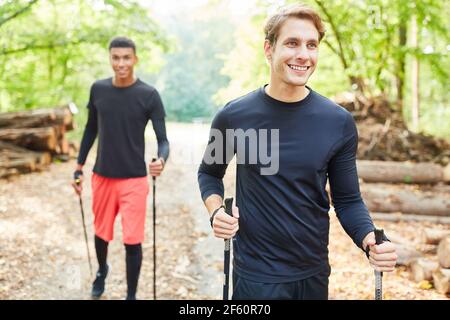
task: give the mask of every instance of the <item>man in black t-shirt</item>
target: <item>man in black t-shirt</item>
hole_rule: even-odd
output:
[[[297,4],[286,8],[273,15],[266,24],[264,51],[270,66],[270,80],[269,84],[230,102],[219,111],[212,122],[210,140],[198,172],[198,180],[202,198],[209,213],[214,235],[219,238],[233,239],[233,299],[327,299],[330,270],[328,259],[329,213],[330,205],[325,186],[328,179],[335,210],[341,224],[357,246],[364,250],[370,248],[369,262],[378,271],[393,271],[397,258],[393,244],[387,241],[376,246],[373,221],[360,195],[356,163],[358,137],[354,119],[350,113],[305,85],[317,66],[319,42],[324,35],[324,27],[318,14],[309,7]],[[224,193],[223,178],[229,162],[235,154],[237,159],[236,186],[236,205],[231,216],[227,215],[222,205]]]
[[[98,135],[97,156],[92,177],[92,206],[94,215],[95,245],[99,267],[92,289],[92,298],[99,298],[104,291],[105,281],[109,268],[107,261],[108,244],[113,238],[114,221],[120,211],[122,218],[123,241],[126,251],[127,299],[135,300],[142,259],[142,243],[144,239],[144,230],[146,211],[146,201],[149,190],[145,160],[145,142],[144,133],[148,120],[152,121],[158,144],[158,160],[149,164],[150,176],[159,176],[163,170],[169,154],[169,144],[166,136],[164,108],[158,90],[134,77],[134,67],[138,61],[134,41],[124,37],[116,37],[109,45],[110,62],[114,73],[114,77],[96,81],[91,87],[88,105],[88,118],[82,140],[74,177],[81,180],[80,184],[72,184],[79,195],[82,191],[83,169],[88,153]]]

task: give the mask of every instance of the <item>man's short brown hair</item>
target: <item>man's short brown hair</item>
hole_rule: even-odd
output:
[[[281,28],[283,24],[287,19],[292,18],[296,18],[310,20],[314,25],[318,31],[319,35],[319,42],[321,41],[325,33],[325,28],[323,23],[318,13],[313,9],[303,4],[295,4],[282,8],[280,11],[273,15],[268,19],[264,28],[265,38],[273,46],[276,42]]]

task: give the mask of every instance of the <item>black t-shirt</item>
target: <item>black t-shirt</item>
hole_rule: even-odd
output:
[[[102,176],[114,178],[129,178],[147,176],[145,161],[145,143],[144,132],[148,121],[164,123],[165,111],[159,94],[156,89],[138,79],[131,85],[127,87],[117,87],[112,84],[112,78],[97,81],[92,85],[88,104],[89,114],[77,163],[84,164],[88,153],[98,132],[98,146],[96,162],[93,171]],[[164,126],[164,137],[158,136],[158,143],[162,138],[166,141]],[[167,159],[168,151],[162,156]]]
[[[251,163],[245,153],[245,164],[237,162],[236,203],[240,213],[239,230],[233,240],[234,256],[234,270],[241,276],[250,280],[269,283],[278,283],[301,280],[323,272],[329,272],[328,251],[330,202],[325,187],[329,178],[333,204],[340,222],[353,241],[360,247],[365,236],[375,228],[360,194],[356,165],[356,155],[358,140],[357,130],[351,113],[312,90],[302,101],[291,103],[285,103],[274,99],[265,93],[264,88],[259,89],[229,103],[217,113],[212,123],[212,128],[221,131],[225,137],[227,129],[242,129],[245,133],[252,129],[279,129],[279,170],[274,174],[262,175],[261,169],[273,166],[258,159],[257,163]],[[226,151],[218,152],[215,138],[211,133],[208,147],[215,144],[214,153],[222,155],[225,164],[205,162],[208,149],[197,174],[203,200],[214,193],[223,197],[224,189],[222,180],[230,159],[226,157]],[[238,143],[234,142],[234,148],[229,154],[236,154],[239,161]],[[231,148],[233,143],[224,138],[223,149]],[[266,143],[270,151],[272,141],[267,130]]]

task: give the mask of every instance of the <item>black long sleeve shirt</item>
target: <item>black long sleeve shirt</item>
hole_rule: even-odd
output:
[[[329,271],[328,254],[330,202],[325,187],[329,178],[333,204],[341,225],[359,248],[365,236],[375,228],[360,193],[356,165],[358,137],[354,119],[348,111],[312,90],[303,100],[293,103],[284,103],[267,95],[263,87],[229,103],[217,113],[212,123],[212,129],[219,130],[226,137],[226,129],[241,129],[245,132],[250,129],[279,129],[279,142],[266,138],[269,151],[272,143],[277,143],[279,152],[279,169],[275,174],[261,175],[261,169],[270,165],[265,162],[250,163],[248,152],[237,148],[236,137],[223,139],[222,163],[211,163],[205,158],[217,138],[211,134],[206,153],[198,171],[198,180],[203,200],[214,193],[223,197],[224,189],[222,179],[230,160],[225,149],[234,148],[230,154],[236,153],[238,159],[246,159],[237,163],[236,204],[240,213],[238,234],[233,238],[234,254],[234,269],[241,277],[260,282],[277,283],[301,280],[319,273]]]
[[[88,117],[80,148],[78,159],[78,164],[84,164],[88,154],[97,136],[99,136],[96,162],[93,171],[102,176],[114,178],[129,178],[147,176],[145,161],[145,141],[144,134],[148,119],[152,121],[158,144],[158,156],[167,160],[169,153],[169,143],[166,136],[165,121],[165,110],[159,94],[156,89],[138,79],[129,87],[114,87],[111,78],[96,81],[91,88],[89,101],[87,106],[89,110]]]

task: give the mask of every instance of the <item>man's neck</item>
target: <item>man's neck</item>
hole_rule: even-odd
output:
[[[122,79],[115,77],[114,76],[112,81],[114,86],[117,87],[126,87],[130,86],[136,82],[137,78],[133,75],[131,77],[124,79]]]
[[[296,86],[288,85],[283,83],[275,84],[272,80],[265,89],[266,94],[275,99],[280,101],[289,103],[294,102],[301,101],[308,95],[309,91],[305,86]]]

